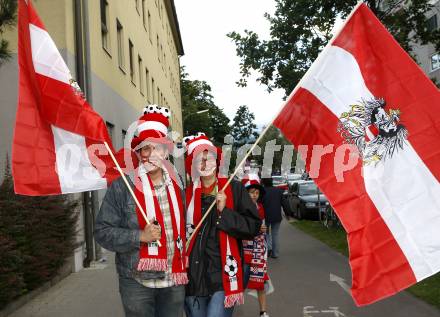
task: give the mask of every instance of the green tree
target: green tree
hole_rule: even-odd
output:
[[[229,33],[228,37],[236,44],[237,55],[241,58],[240,67],[241,77],[237,83],[240,86],[246,86],[247,80],[253,70],[259,73],[257,81],[265,85],[269,91],[278,88],[284,89],[286,96],[291,92],[332,36],[331,32],[337,18],[346,18],[359,0],[276,0],[276,9],[273,16],[266,13],[265,18],[270,22],[270,40],[263,40],[253,31],[245,30],[244,35],[234,32]],[[429,0],[408,1],[400,0],[364,0],[405,50],[411,54],[413,42],[422,44],[433,43],[440,49],[440,30],[429,30],[425,15],[432,7]]]
[[[231,126],[231,135],[233,139],[232,150],[230,157],[229,172],[232,173],[240,162],[249,149],[242,146],[248,143],[253,143],[258,136],[256,129],[255,118],[254,114],[250,111],[246,105],[241,105],[237,110]]]
[[[261,155],[252,156],[258,163],[261,166],[263,166],[264,154],[267,148],[271,144],[277,146],[280,148],[278,151],[274,151],[273,162],[271,166],[264,166],[267,168],[271,168],[273,171],[280,172],[283,158],[284,151],[286,150],[285,145],[290,146],[292,145],[283,135],[277,127],[271,125],[267,131],[261,139],[259,145],[261,148]],[[295,163],[293,159],[292,165],[293,167]],[[296,157],[295,155],[292,155],[293,158]]]
[[[13,26],[16,22],[17,0],[0,0],[0,37],[7,28]],[[6,40],[2,38],[0,42],[0,67],[2,63],[10,58],[9,44]]]
[[[224,113],[222,109],[215,105],[212,94],[211,87],[205,81],[195,80],[190,80],[183,66],[181,69],[181,82],[182,104],[183,128],[185,135],[192,134],[199,132],[204,132],[217,145],[222,144],[225,136],[230,132],[229,119]],[[201,113],[196,113],[207,109],[208,111]]]
[[[255,131],[256,127],[255,120],[255,116],[249,109],[246,105],[243,105],[238,108],[231,127],[231,134],[234,139],[234,143],[237,147],[247,143],[251,141],[258,136],[257,132]]]

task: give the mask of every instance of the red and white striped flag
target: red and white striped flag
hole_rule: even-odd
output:
[[[440,94],[437,88],[393,38],[365,4],[360,4],[331,43],[321,54],[290,97],[274,123],[295,146],[308,145],[306,164],[307,168],[338,214],[348,234],[352,275],[352,294],[357,305],[365,305],[387,297],[440,271]],[[358,155],[347,156],[348,144],[352,144]],[[320,154],[321,158],[319,173],[316,173]]]
[[[29,1],[19,0],[19,17],[18,22],[19,94],[15,128],[12,149],[12,169],[13,170],[15,193],[27,195],[46,195],[79,192],[106,188],[108,183],[118,176],[104,147],[104,140],[111,146],[111,142],[104,121],[87,103],[49,34]]]

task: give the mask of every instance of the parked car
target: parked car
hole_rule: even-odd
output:
[[[311,180],[311,177],[310,177],[308,172],[305,171],[301,176],[301,179],[304,180]]]
[[[283,210],[286,216],[291,217],[293,217],[293,211],[291,210],[288,198],[289,192],[289,185],[288,185],[286,177],[285,177],[281,175],[272,175],[272,185],[283,190],[283,200],[282,204]]]
[[[283,176],[279,175],[272,175],[272,178],[273,186],[275,186],[275,187],[282,184],[286,183],[286,179]]]
[[[288,184],[286,178],[280,175],[272,175],[273,186],[276,187],[280,188],[285,192],[289,191],[288,190]]]
[[[325,195],[319,191],[316,185],[313,181],[306,181],[302,180],[304,181],[299,181],[293,184],[290,191],[289,200],[289,204],[291,207],[293,215],[298,219],[308,218],[312,218],[316,219],[319,218],[319,211],[324,212],[326,207],[329,203]]]
[[[289,188],[287,192],[287,193],[284,194],[286,199],[286,205],[288,205],[288,211],[289,211],[287,215],[290,217],[296,217],[296,213],[295,211],[296,205],[294,197],[293,188],[294,184],[300,183],[304,183],[305,181],[301,179],[296,179],[298,180],[293,180],[289,182],[288,186]]]
[[[295,181],[301,180],[301,174],[288,174],[287,177],[287,182],[290,187]]]

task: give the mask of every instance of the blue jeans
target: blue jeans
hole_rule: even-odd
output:
[[[268,250],[272,250],[272,257],[278,257],[279,255],[279,231],[281,222],[267,222],[266,224],[270,232],[267,236],[267,240]]]
[[[135,280],[130,278],[119,277],[119,289],[126,317],[181,317],[183,314],[184,301],[185,295],[185,288],[183,285],[179,286],[163,288],[149,288],[144,286]]]
[[[201,297],[197,296],[187,296],[185,299],[185,310],[187,317],[232,317],[234,307],[228,308],[224,308],[224,291],[218,291],[213,294],[214,295]]]

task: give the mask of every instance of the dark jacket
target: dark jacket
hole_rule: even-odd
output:
[[[282,213],[281,209],[285,202],[282,189],[275,187],[268,186],[270,187],[265,187],[265,194],[263,198],[263,205],[265,212],[265,216],[266,222],[273,223],[282,221]]]
[[[242,239],[250,240],[259,233],[261,224],[255,204],[251,200],[249,194],[241,183],[235,180],[231,182],[231,187],[234,204],[234,210],[225,208],[219,216],[214,208],[202,225],[195,239],[194,245],[189,260],[189,269],[188,271],[189,283],[186,290],[186,296],[204,296],[211,295],[217,291],[223,290],[222,278],[223,270],[220,255],[220,250],[219,229],[236,238],[239,246],[241,257],[243,260]],[[204,214],[215,198],[214,196],[202,196],[202,214]]]
[[[137,266],[139,261],[140,237],[140,232],[135,203],[122,178],[120,177],[113,182],[107,191],[103,201],[95,223],[94,235],[97,242],[106,249],[117,253],[115,259],[117,272],[121,277],[136,278],[145,280],[150,279],[164,278],[165,272],[149,271],[137,272]],[[131,185],[134,190],[134,185],[130,182],[129,178],[127,178]]]

